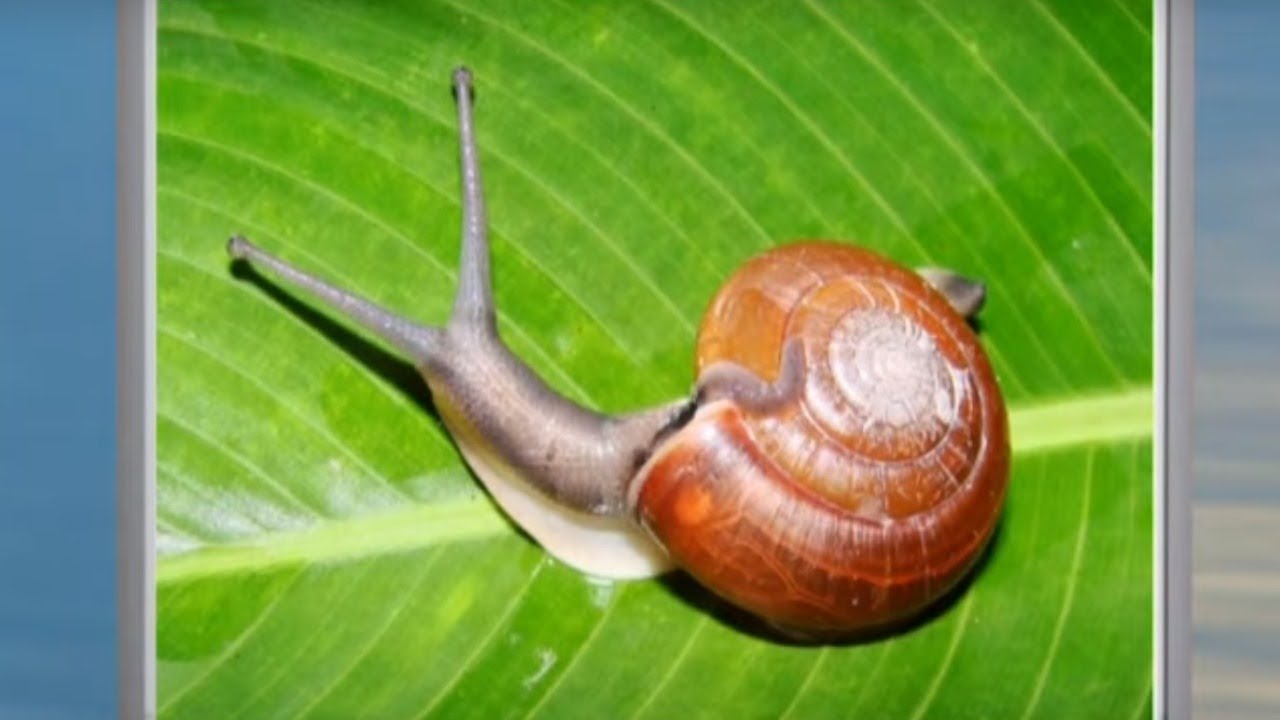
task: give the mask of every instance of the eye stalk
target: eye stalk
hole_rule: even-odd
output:
[[[650,576],[671,567],[665,554],[634,522],[626,501],[629,482],[651,451],[656,438],[688,415],[692,400],[687,398],[635,413],[611,416],[580,406],[554,391],[504,344],[497,331],[491,285],[486,213],[472,109],[474,93],[470,71],[461,67],[452,74],[457,110],[462,188],[462,235],[458,285],[450,318],[444,326],[421,324],[291,265],[236,235],[229,240],[228,253],[317,298],[351,321],[377,335],[415,363],[433,393],[433,399],[462,454],[493,497],[513,519],[552,554],[584,572],[607,577]]]

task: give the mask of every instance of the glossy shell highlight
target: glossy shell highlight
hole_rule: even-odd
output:
[[[954,587],[975,564],[996,526],[1006,493],[1009,451],[1006,410],[988,360],[973,330],[940,293],[911,271],[867,250],[815,241],[778,248],[749,261],[726,284],[709,307],[698,338],[698,374],[720,362],[733,362],[770,381],[779,375],[782,344],[794,337],[803,343],[805,362],[802,390],[779,407],[757,414],[724,399],[701,406],[691,421],[653,453],[632,485],[638,518],[681,566],[714,592],[781,627],[807,634],[849,633],[891,624],[917,614]]]

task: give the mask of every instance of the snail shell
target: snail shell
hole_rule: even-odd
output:
[[[461,68],[453,74],[459,121],[463,195],[462,255],[453,313],[444,326],[418,324],[265,253],[237,235],[228,251],[309,293],[396,347],[417,365],[450,432],[471,468],[506,513],[554,556],[586,573],[615,578],[651,577],[678,565],[719,595],[790,632],[820,637],[864,630],[909,617],[954,586],[977,559],[998,520],[1008,476],[1007,415],[986,356],[964,318],[982,304],[983,287],[946,270],[910,271],[867,250],[831,243],[803,243],[772,250],[746,263],[714,298],[700,331],[697,352],[698,378],[694,396],[626,415],[608,416],[577,405],[552,390],[505,346],[497,333],[490,282],[485,208],[472,120],[471,73]]]
[[[970,327],[940,293],[916,274],[866,250],[823,242],[785,246],[748,261],[721,289],[706,314],[698,340],[697,364],[701,378],[728,361],[764,379],[779,378],[785,343],[798,342],[803,349],[803,370],[790,397],[747,408],[730,397],[701,406],[692,421],[656,450],[635,481],[640,520],[681,567],[726,599],[782,626],[808,631],[859,630],[909,617],[954,586],[974,563],[996,527],[1009,473],[1006,411],[987,359]]]

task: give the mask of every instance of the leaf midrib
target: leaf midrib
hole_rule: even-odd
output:
[[[443,544],[488,538],[510,532],[510,525],[488,499],[478,494],[473,500],[408,506],[394,511],[319,523],[304,530],[264,534],[249,542],[206,548],[162,557],[157,560],[156,581],[160,585],[294,564],[314,564],[396,553]],[[1046,452],[1063,448],[1149,438],[1154,431],[1153,398],[1151,387],[1136,387],[1105,394],[1018,406],[1009,411],[1014,454]]]

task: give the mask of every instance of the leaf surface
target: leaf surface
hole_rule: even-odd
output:
[[[161,3],[158,81],[158,704],[162,718],[357,717],[1134,717],[1150,713],[1152,644],[1152,252],[1151,7],[1125,0],[1084,7],[1070,2],[721,3],[277,2],[266,4],[180,0]],[[476,72],[478,130],[490,212],[500,331],[515,351],[567,396],[612,412],[651,404],[687,393],[697,321],[718,284],[748,256],[793,238],[822,237],[858,242],[908,264],[949,266],[988,282],[980,329],[1010,407],[1015,459],[1006,512],[990,554],[966,590],[906,633],[866,644],[795,648],[745,632],[722,605],[684,578],[612,584],[587,579],[553,561],[503,519],[462,465],[413,369],[303,300],[233,275],[222,243],[233,232],[425,323],[444,320],[455,284],[460,210],[450,69],[464,62]]]

